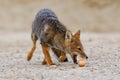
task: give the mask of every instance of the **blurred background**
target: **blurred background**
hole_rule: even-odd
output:
[[[61,22],[74,32],[79,29],[81,29],[82,32],[98,32],[103,33],[116,32],[120,32],[120,0],[0,0],[0,32],[30,32],[31,30],[31,25],[34,18],[36,14],[40,9],[47,8],[52,9],[56,14]]]

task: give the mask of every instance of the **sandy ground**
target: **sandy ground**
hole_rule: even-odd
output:
[[[83,33],[81,36],[82,41],[84,45],[86,53],[89,57],[86,67],[78,67],[78,65],[74,64],[73,63],[69,55],[67,55],[69,59],[69,62],[61,63],[58,62],[52,54],[52,58],[53,60],[57,65],[58,63],[57,67],[49,67],[46,65],[41,65],[41,62],[43,58],[43,54],[40,46],[38,42],[36,51],[31,61],[28,62],[26,59],[27,52],[30,50],[32,43],[30,39],[30,33],[7,33],[1,32],[0,35],[0,76],[0,80],[120,80],[120,35],[116,33],[117,34],[103,34]]]
[[[67,1],[61,0],[50,0],[52,1],[46,0],[0,0],[0,80],[120,80],[120,25],[120,0],[65,0]],[[31,61],[28,62],[26,59],[27,54],[30,49],[32,45],[32,42],[30,36],[30,32],[28,32],[32,29],[30,27],[34,18],[34,17],[39,10],[45,8],[49,8],[53,10],[57,15],[59,19],[68,29],[72,30],[72,32],[76,32],[79,28],[80,29],[82,33],[81,37],[85,50],[85,51],[89,58],[87,61],[87,63],[86,67],[80,67],[72,62],[71,58],[68,54],[69,62],[61,63],[56,60],[55,56],[54,56],[51,51],[51,54],[53,60],[57,65],[57,67],[49,67],[46,65],[41,65],[44,56],[43,55],[39,42],[37,44],[37,48],[33,57]],[[98,32],[96,33],[91,33],[92,32]],[[85,33],[85,32],[89,32],[89,33]]]

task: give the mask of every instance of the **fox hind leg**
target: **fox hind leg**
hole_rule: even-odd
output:
[[[27,55],[27,59],[28,61],[31,60],[31,59],[36,48],[36,43],[38,39],[35,35],[36,34],[32,33],[31,36],[33,44],[31,49],[28,53]]]

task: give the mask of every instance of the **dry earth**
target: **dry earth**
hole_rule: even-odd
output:
[[[52,57],[53,61],[58,64],[57,67],[49,67],[46,65],[41,65],[41,62],[43,58],[43,54],[40,46],[38,41],[37,47],[38,46],[32,59],[29,63],[26,59],[27,52],[30,50],[32,43],[30,39],[30,33],[16,33],[18,32],[14,33],[15,32],[7,33],[1,32],[0,35],[0,76],[0,80],[120,80],[120,35],[116,33],[117,34],[101,34],[83,33],[81,36],[82,41],[84,45],[86,53],[89,57],[86,67],[80,67],[72,62],[70,57],[68,54],[69,62],[61,63],[58,62],[52,54]]]
[[[0,0],[0,65],[0,80],[120,80],[120,25],[120,0]],[[58,66],[53,68],[51,68],[46,65],[41,65],[41,62],[43,58],[43,54],[40,46],[38,41],[37,46],[38,46],[33,57],[31,61],[28,62],[26,59],[26,56],[32,45],[32,43],[30,37],[30,27],[34,18],[35,14],[42,8],[49,8],[53,10],[57,15],[60,20],[64,24],[71,30],[74,32],[80,28],[82,33],[81,38],[85,48],[86,54],[90,57],[88,58],[86,67],[78,67],[78,65],[74,64],[73,63],[69,55],[68,54],[69,62],[61,63],[57,61],[52,53],[51,51],[51,53],[53,61],[58,64]],[[94,32],[101,32],[99,33],[92,33]],[[93,32],[91,33],[86,33],[88,32]]]

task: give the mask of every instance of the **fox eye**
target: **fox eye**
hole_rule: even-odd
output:
[[[81,51],[81,48],[79,48],[77,49]]]

